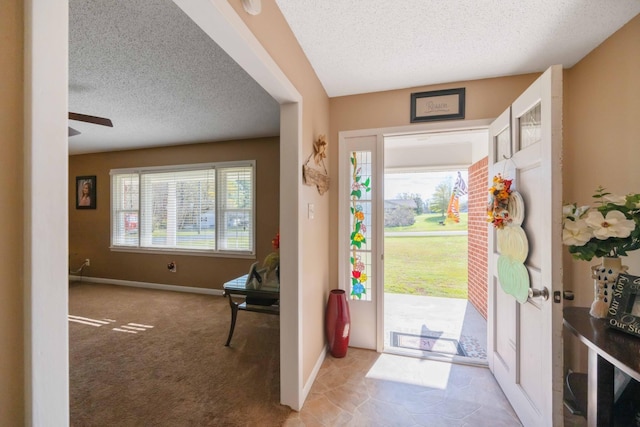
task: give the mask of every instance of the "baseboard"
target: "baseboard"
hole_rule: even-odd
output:
[[[219,289],[202,288],[153,283],[104,278],[91,277],[70,275],[68,280],[105,284],[143,288],[180,292],[203,294],[221,296],[223,295],[223,291]]]
[[[312,386],[315,381],[319,371],[325,359],[328,352],[328,346],[325,345],[315,364],[313,369],[307,381],[304,386],[302,391],[301,408],[302,408],[310,391]]]

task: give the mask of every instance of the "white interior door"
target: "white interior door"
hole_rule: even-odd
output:
[[[489,366],[524,426],[554,426],[563,426],[562,394],[563,359],[562,348],[562,306],[560,298],[562,292],[561,235],[562,191],[561,161],[562,145],[562,66],[553,66],[529,87],[490,127],[489,156],[489,183],[498,172],[508,179],[513,179],[512,188],[523,196],[525,208],[525,218],[522,226],[529,241],[529,252],[524,264],[528,272],[531,290],[548,290],[549,298],[530,297],[522,304],[502,290],[497,271],[498,251],[494,227],[489,233],[489,263],[488,348]]]
[[[382,346],[381,331],[383,295],[381,291],[382,283],[382,240],[376,236],[381,236],[382,182],[382,153],[382,136],[365,132],[340,133],[339,161],[339,287],[345,290],[350,297],[349,303],[351,318],[349,346],[371,349],[380,351]]]

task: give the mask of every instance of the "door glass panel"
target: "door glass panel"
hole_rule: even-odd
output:
[[[372,193],[371,183],[372,179],[372,151],[353,151],[351,155],[351,166],[352,170],[350,182],[350,204],[349,208],[350,222],[350,246],[349,261],[350,265],[349,272],[351,281],[350,294],[352,299],[371,300],[371,286],[372,280],[370,275],[372,268],[371,249],[373,248],[371,240]]]
[[[511,157],[510,128],[511,127],[507,127],[499,133],[494,137],[495,153],[495,163]]]
[[[539,103],[522,115],[518,120],[519,132],[520,150],[521,150],[538,142],[541,140],[541,104]]]

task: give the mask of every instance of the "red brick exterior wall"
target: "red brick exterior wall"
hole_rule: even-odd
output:
[[[488,225],[486,220],[487,216],[486,212],[488,200],[488,158],[485,158],[470,166],[468,170],[469,191],[468,202],[468,299],[486,320],[487,312],[488,286],[487,282],[488,270]]]

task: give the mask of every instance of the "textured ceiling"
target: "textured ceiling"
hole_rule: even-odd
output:
[[[69,125],[82,133],[68,139],[71,154],[255,137],[279,135],[279,104],[267,93],[170,0],[123,1],[119,0],[70,0],[69,69],[69,111],[113,119],[113,128],[70,121]]]
[[[330,97],[541,71],[554,63],[570,67],[640,12],[640,0],[531,0],[526,2],[491,0],[401,0],[275,0],[289,24]],[[114,127],[110,128],[71,121],[69,125],[83,133],[69,139],[70,154],[279,135],[279,105],[170,0],[123,1],[119,0],[70,0],[69,93],[69,111],[113,119]]]
[[[400,1],[380,0],[275,0],[330,97],[476,79],[543,71],[551,65],[562,64],[566,68],[572,66],[627,22],[640,12],[640,0],[534,0],[524,1],[482,0],[404,0]]]

